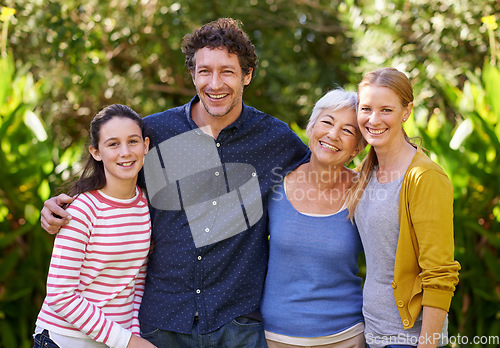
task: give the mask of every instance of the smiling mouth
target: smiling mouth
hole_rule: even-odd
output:
[[[318,143],[323,147],[333,151],[336,152],[340,151],[340,149],[332,145],[325,143],[321,141]]]
[[[131,162],[126,162],[118,163],[119,166],[124,167],[130,167],[136,162],[134,161],[129,161]]]
[[[221,99],[227,96],[229,94],[225,93],[227,94],[208,94],[207,92],[207,96],[211,98],[212,99]]]
[[[387,127],[386,129],[382,129],[376,130],[378,129],[367,128],[367,129],[370,134],[377,135],[381,134],[387,131]]]

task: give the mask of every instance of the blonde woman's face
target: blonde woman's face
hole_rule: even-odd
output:
[[[358,117],[357,118],[361,133],[367,142],[376,149],[391,148],[399,145],[404,137],[402,123],[406,121],[411,114],[412,102],[407,107],[403,107],[400,99],[390,88],[373,85],[367,85],[362,87],[359,91]]]

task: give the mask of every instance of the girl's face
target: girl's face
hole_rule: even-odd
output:
[[[143,139],[142,131],[138,124],[132,119],[124,117],[113,117],[101,126],[99,133],[99,141],[97,149],[92,146],[88,148],[95,160],[103,162],[106,179],[106,187],[118,187],[118,185],[130,185],[135,189],[138,173],[144,164],[144,156],[148,152],[149,142],[149,138]]]
[[[359,99],[358,108],[358,122],[361,133],[367,142],[374,147],[375,150],[394,149],[400,145],[404,138],[402,123],[406,121],[410,115],[413,103],[410,103],[407,107],[403,107],[400,99],[390,88],[373,85],[362,86],[358,94]]]
[[[326,109],[322,111],[312,129],[309,141],[309,145],[312,155],[312,160],[317,160],[329,166],[342,166],[357,154],[360,137],[360,133],[357,125],[355,109],[343,109],[333,111],[330,109]]]

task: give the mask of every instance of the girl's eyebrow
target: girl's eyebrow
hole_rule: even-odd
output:
[[[118,137],[111,137],[106,139],[105,138],[104,143],[105,143],[109,141],[118,139]],[[127,137],[130,138],[137,137],[142,138],[142,136],[138,134],[132,134]]]
[[[104,143],[115,140],[118,138],[116,137],[111,137],[106,139],[105,138]]]

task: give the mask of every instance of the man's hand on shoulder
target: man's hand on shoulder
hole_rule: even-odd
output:
[[[44,202],[44,206],[41,212],[41,225],[44,230],[51,234],[55,234],[59,232],[60,228],[68,223],[72,219],[71,215],[62,208],[66,204],[71,203],[74,199],[74,198],[65,194],[61,194],[51,198]]]

